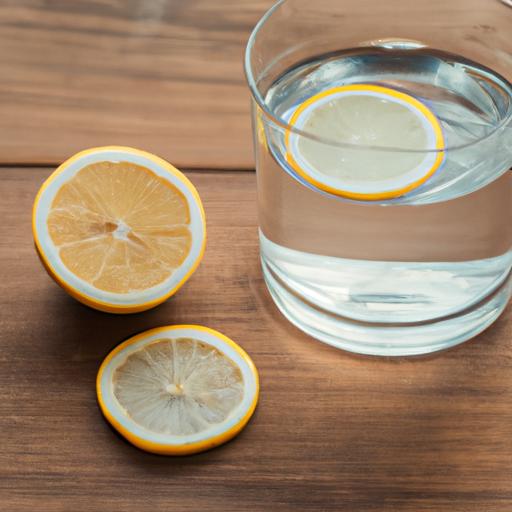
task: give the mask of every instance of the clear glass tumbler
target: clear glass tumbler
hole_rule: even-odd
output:
[[[389,0],[383,1],[283,0],[270,9],[255,27],[247,46],[245,68],[252,95],[254,138],[257,172],[261,257],[264,276],[271,295],[282,313],[295,325],[317,339],[349,351],[379,355],[412,355],[440,350],[465,341],[488,327],[503,311],[511,296],[512,236],[512,122],[512,10],[501,2],[485,0]]]

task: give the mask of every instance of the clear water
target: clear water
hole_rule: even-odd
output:
[[[285,118],[308,97],[331,87],[353,83],[373,83],[406,92],[428,105],[442,125],[447,148],[443,167],[422,186],[401,197],[376,203],[352,201],[328,194],[303,181],[285,161],[284,130],[268,122],[257,138],[257,152],[261,247],[264,274],[274,299],[286,316],[305,331],[322,340],[358,352],[384,354],[411,354],[440,349],[473,336],[494,321],[504,308],[510,296],[510,271],[512,264],[512,173],[508,170],[512,164],[512,90],[510,84],[490,71],[460,57],[436,51],[402,49],[399,44],[389,48],[365,48],[326,55],[295,67],[276,80],[266,95],[267,106],[278,115]]]

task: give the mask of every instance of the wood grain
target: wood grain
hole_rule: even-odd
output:
[[[33,250],[30,226],[30,205],[47,169],[3,169],[0,184],[0,277],[2,284],[0,299],[0,509],[4,511],[181,511],[401,511],[500,512],[512,510],[512,308],[481,336],[451,351],[421,359],[382,359],[355,357],[311,340],[284,320],[274,307],[263,284],[258,262],[254,174],[248,173],[189,172],[204,200],[208,221],[208,246],[204,263],[176,297],[151,312],[123,317],[100,313],[84,307],[66,295],[44,272]],[[252,356],[260,372],[262,387],[260,405],[248,426],[233,442],[204,454],[176,459],[147,454],[129,445],[109,428],[96,405],[94,383],[99,363],[111,348],[131,334],[155,326],[183,322],[200,323],[216,328],[239,342]]]
[[[0,68],[2,72],[0,99],[2,114],[0,121],[0,163],[57,163],[81,149],[101,145],[117,144],[138,147],[160,154],[179,166],[198,167],[253,167],[249,109],[249,95],[243,72],[243,55],[246,42],[253,27],[273,0],[173,0],[3,0],[0,4]]]
[[[250,130],[249,95],[243,72],[244,47],[252,28],[274,0],[0,0],[0,102],[2,109],[0,120],[0,164],[56,164],[85,147],[114,144],[139,147],[155,153],[184,168],[233,169],[254,168]],[[465,49],[510,46],[509,54],[497,50],[495,68],[508,74],[511,68],[512,40],[510,33],[512,12],[496,0],[447,2],[389,0],[380,3],[372,0],[346,0],[333,4],[340,18],[345,45],[351,33],[357,43],[365,32],[386,37],[403,31],[397,24],[405,5],[417,15],[412,36],[424,38],[435,46]],[[460,18],[469,14],[473,22],[472,29],[460,36]],[[440,8],[447,11],[441,22],[429,24]],[[286,43],[286,32],[274,31],[277,38]],[[309,5],[314,20],[315,2],[303,2]],[[372,13],[382,3],[385,9]],[[469,54],[478,58],[478,52],[472,50]]]

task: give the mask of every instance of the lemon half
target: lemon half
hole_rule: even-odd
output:
[[[97,375],[97,395],[101,410],[109,422],[131,443],[144,450],[160,454],[177,455],[191,454],[212,448],[229,440],[242,430],[254,412],[259,396],[259,381],[256,368],[247,353],[231,340],[217,331],[202,326],[180,325],[152,329],[127,340],[112,351],[103,362]]]
[[[444,142],[442,129],[438,119],[427,106],[412,96],[390,88],[366,84],[355,84],[328,89],[307,99],[292,112],[289,121],[291,126],[322,139],[339,142],[340,146],[326,144],[292,131],[287,131],[285,136],[286,156],[288,162],[302,178],[322,190],[345,197],[362,200],[376,200],[397,197],[421,185],[438,170],[444,159]],[[369,147],[363,150],[357,146]]]
[[[174,294],[196,269],[203,255],[206,240],[204,211],[197,191],[184,175],[167,162],[149,153],[127,147],[102,147],[81,152],[64,162],[44,183],[35,200],[33,212],[33,232],[37,252],[50,275],[68,292],[83,303],[100,310],[121,313],[141,311],[155,306]]]

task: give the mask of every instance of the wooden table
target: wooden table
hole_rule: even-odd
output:
[[[495,325],[476,339],[447,352],[421,359],[360,358],[317,343],[293,327],[278,313],[265,288],[258,261],[254,174],[251,169],[248,99],[241,67],[242,47],[250,29],[270,1],[248,0],[242,4],[225,0],[127,1],[3,1],[0,5],[1,118],[0,157],[0,305],[0,511],[281,511],[500,511],[512,511],[512,308],[508,309]],[[209,242],[204,263],[177,296],[150,312],[122,317],[89,310],[66,295],[44,273],[33,250],[30,222],[31,205],[36,191],[55,163],[84,146],[109,143],[135,145],[164,155],[183,167],[203,197],[208,219]],[[245,430],[233,442],[209,452],[183,458],[160,457],[137,450],[118,436],[103,419],[96,404],[94,382],[99,363],[112,347],[139,330],[172,323],[200,323],[216,328],[239,342],[252,356],[260,372],[262,388],[259,409]],[[202,94],[215,89],[215,98]]]

